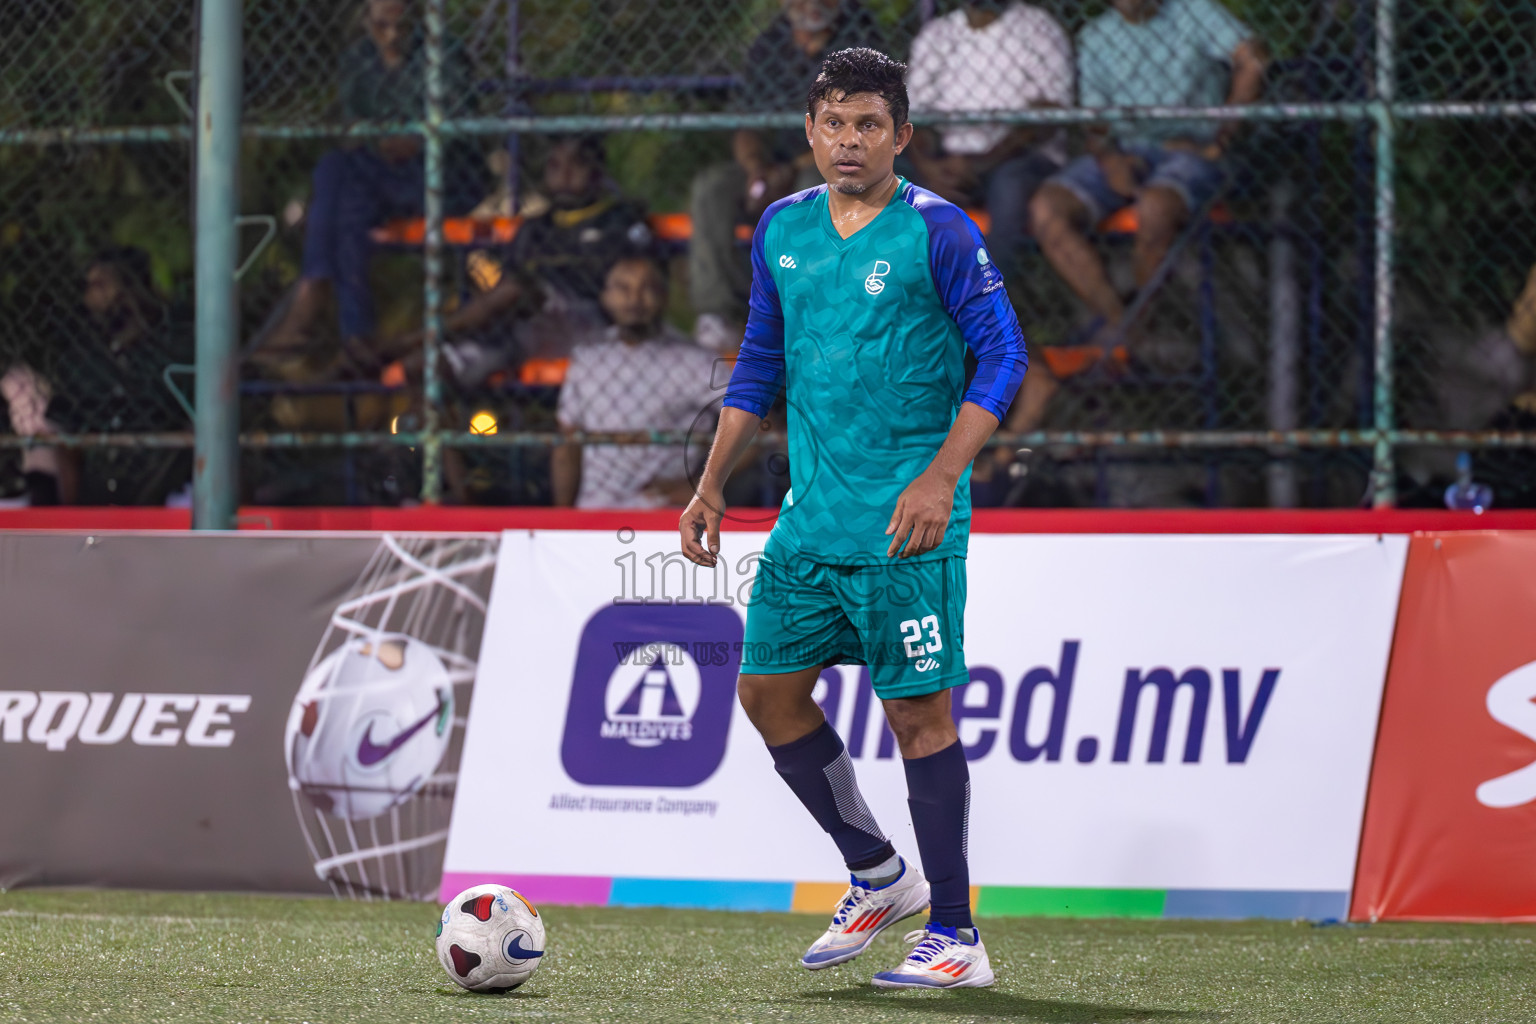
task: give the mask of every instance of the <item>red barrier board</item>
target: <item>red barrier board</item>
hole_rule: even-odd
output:
[[[972,533],[1129,534],[1404,534],[1419,531],[1536,530],[1536,510],[1496,510],[1483,514],[1439,509],[1389,510],[1154,509],[1142,510],[1090,509],[978,509],[973,512]],[[560,508],[418,506],[407,508],[363,507],[245,507],[240,510],[236,525],[243,530],[366,532],[499,532],[510,529],[600,529],[675,530],[680,509],[588,511]],[[0,530],[140,531],[190,529],[190,510],[165,508],[55,507],[0,509]],[[769,529],[776,517],[776,509],[732,508],[723,528],[755,531]]]
[[[1536,713],[1536,533],[1489,533],[1418,535],[1411,541],[1372,774],[1351,911],[1352,919],[1536,919]]]

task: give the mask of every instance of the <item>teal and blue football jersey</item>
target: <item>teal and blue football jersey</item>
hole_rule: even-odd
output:
[[[901,179],[895,196],[871,221],[845,240],[832,225],[825,184],[772,203],[759,222],[752,243],[753,280],[748,328],[723,404],[763,416],[784,386],[787,404],[791,487],[769,542],[769,553],[831,564],[886,562],[887,528],[900,493],[927,468],[944,441],[964,400],[1003,418],[1021,381],[1028,361],[1022,331],[979,231],[962,209]],[[965,554],[969,542],[969,468],[959,480],[945,541],[921,558],[936,559]],[[965,347],[976,355],[977,368],[969,388],[965,387]]]

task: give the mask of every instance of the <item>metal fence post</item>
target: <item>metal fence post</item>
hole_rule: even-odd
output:
[[[1375,508],[1392,507],[1395,503],[1393,344],[1395,249],[1395,113],[1395,24],[1396,0],[1377,0],[1376,49],[1376,99],[1372,110],[1376,121],[1375,300],[1375,320],[1373,425],[1375,433],[1371,491]]]
[[[242,87],[242,13],[240,0],[201,0],[196,117],[195,291],[196,379],[193,527],[197,529],[233,529],[239,493],[237,341],[238,181]]]
[[[1298,279],[1296,246],[1291,210],[1297,190],[1290,178],[1276,182],[1271,198],[1273,229],[1269,243],[1269,335],[1270,339],[1269,386],[1266,403],[1268,424],[1271,430],[1296,430],[1299,424],[1303,315],[1302,291]],[[1294,450],[1272,449],[1265,472],[1269,505],[1276,508],[1294,508],[1299,502],[1299,484]]]
[[[441,501],[441,468],[442,446],[440,411],[442,401],[439,356],[442,328],[443,212],[444,160],[442,135],[443,113],[443,68],[444,0],[430,0],[425,11],[426,61],[424,141],[425,183],[424,211],[425,227],[424,264],[423,399],[423,475],[421,497],[427,504]]]

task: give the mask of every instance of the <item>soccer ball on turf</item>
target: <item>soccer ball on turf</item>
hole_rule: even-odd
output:
[[[427,644],[403,634],[383,633],[373,637],[354,637],[320,661],[310,670],[292,706],[286,730],[286,751],[291,786],[319,810],[350,820],[374,818],[408,799],[424,785],[447,751],[453,722],[454,700],[452,681],[440,658]]]
[[[545,928],[539,912],[515,889],[495,884],[484,884],[465,890],[448,903],[441,914],[436,941],[438,957],[449,977],[460,986],[476,992],[506,992],[524,983],[538,968],[545,951]]]

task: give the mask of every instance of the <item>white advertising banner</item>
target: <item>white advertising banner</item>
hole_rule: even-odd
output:
[[[1030,889],[1161,891],[1163,913],[1199,912],[1201,892],[1308,893],[1318,898],[1282,904],[1333,917],[1352,881],[1375,731],[1408,541],[1397,536],[1060,536],[977,534],[971,539],[965,653],[972,681],[954,699],[972,776],[970,870],[977,887]],[[671,533],[529,531],[506,534],[501,544],[446,858],[444,889],[470,878],[550,878],[549,896],[621,902],[622,879],[803,883],[846,879],[835,849],[779,778],[763,745],[734,698],[750,575],[765,535],[726,532],[718,577],[684,564]],[[817,697],[847,745],[870,808],[901,851],[915,857],[900,757],[862,668],[846,665],[824,672]],[[559,878],[601,880],[589,889],[552,884]]]

